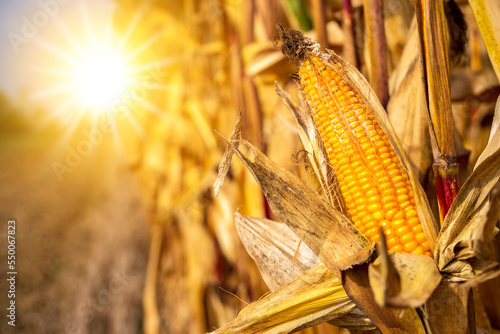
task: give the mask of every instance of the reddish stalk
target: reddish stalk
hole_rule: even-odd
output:
[[[455,162],[447,162],[440,158],[440,161],[436,161],[433,165],[433,169],[435,177],[435,181],[439,206],[440,215],[442,220],[444,220],[444,218],[447,214],[451,205],[459,190],[458,176],[459,170],[459,165]]]
[[[444,13],[443,2],[427,0],[417,0],[416,5],[416,14],[418,22],[420,40],[421,62],[423,81],[425,86],[426,100],[428,106],[429,126],[434,162],[433,166],[436,188],[440,211],[440,219],[442,223],[459,189],[458,168],[455,144],[454,123],[451,108],[448,50],[446,39],[447,29]]]

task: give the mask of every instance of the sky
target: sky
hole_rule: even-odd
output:
[[[48,50],[64,50],[69,47],[68,36],[81,40],[89,27],[109,22],[115,8],[111,0],[0,0],[0,90],[6,92],[15,99],[26,91],[30,93],[39,89],[41,75],[37,69],[46,66],[51,58],[54,63],[54,54]]]

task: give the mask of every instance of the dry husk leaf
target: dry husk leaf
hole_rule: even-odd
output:
[[[314,253],[305,243],[301,243],[299,238],[284,224],[263,218],[251,217],[242,215],[236,211],[235,216],[235,224],[240,238],[248,253],[255,260],[263,278],[267,285],[271,290],[275,290],[290,282],[320,262]]]
[[[416,3],[417,8],[416,12],[419,23],[421,59],[422,69],[422,78],[426,93],[426,98],[430,120],[429,127],[432,140],[434,160],[436,164],[442,158],[446,164],[448,157],[456,157],[455,147],[454,126],[451,106],[449,72],[448,41],[447,42],[448,29],[444,12],[444,2],[440,1],[424,0],[418,0]]]
[[[392,74],[390,79],[392,93],[387,108],[390,120],[396,132],[398,137],[403,144],[413,170],[421,183],[423,181],[432,163],[432,157],[430,144],[429,140],[424,88],[422,82],[420,70],[418,64],[418,33],[415,19],[414,19],[410,32],[408,41],[403,52],[401,61],[398,66]]]
[[[324,152],[324,146],[313,119],[308,109],[305,98],[301,99],[301,105],[297,106],[293,101],[289,94],[280,86],[276,82],[275,87],[276,93],[279,95],[283,102],[292,112],[299,125],[297,130],[303,146],[307,153],[307,157],[319,183],[323,192],[333,207],[348,217],[347,210],[342,196],[339,196],[340,190],[331,165],[327,156]]]
[[[370,283],[368,275],[369,261],[355,266],[342,272],[342,284],[348,295],[363,312],[378,328],[383,333],[419,333],[424,334],[425,330],[417,313],[414,308],[403,308],[381,307],[376,301]]]
[[[487,260],[487,243],[492,240],[497,231],[494,220],[488,223],[486,215],[489,209],[489,195],[492,188],[498,182],[500,175],[500,99],[496,107],[489,143],[479,158],[472,173],[460,190],[451,207],[444,221],[443,226],[438,238],[434,255],[439,269],[450,276],[446,279],[456,282],[462,282],[476,278],[468,283],[476,283],[490,278],[500,273],[498,264]]]
[[[430,257],[421,255],[402,253],[394,253],[388,254],[384,247],[379,248],[381,254],[369,267],[369,273],[370,283],[377,301],[381,306],[400,307],[418,307],[425,303],[441,280],[441,276],[434,261]]]

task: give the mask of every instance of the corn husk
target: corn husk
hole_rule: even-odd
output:
[[[409,33],[409,37],[401,57],[401,61],[398,66],[392,74],[389,81],[390,85],[391,97],[387,106],[387,110],[391,124],[392,124],[398,137],[404,145],[405,152],[409,160],[416,177],[422,183],[432,163],[432,157],[428,131],[427,116],[427,108],[425,104],[425,94],[418,63],[418,33],[416,24],[416,20],[414,20]]]
[[[240,140],[240,149],[232,148],[237,155],[252,173],[258,182],[276,216],[293,230],[334,273],[340,278],[340,270],[346,267],[344,259],[355,255],[364,248],[370,245],[368,241],[345,216],[331,207],[322,197],[293,175],[270,160],[256,148],[245,140]]]
[[[328,200],[333,207],[348,217],[348,214],[343,197],[339,196],[340,190],[332,167],[327,156],[320,136],[316,129],[315,123],[308,109],[305,99],[301,94],[300,107],[295,103],[287,92],[276,82],[275,87],[276,92],[280,97],[283,102],[293,114],[298,123],[297,131],[303,146],[307,154],[308,160],[321,187],[322,194],[326,196]]]
[[[434,261],[430,258],[426,256],[402,253],[388,253],[385,247],[378,247],[380,255],[374,262],[370,264],[369,271],[370,284],[374,292],[376,299],[380,306],[403,307],[418,307],[424,304],[441,281],[441,275],[438,270]]]

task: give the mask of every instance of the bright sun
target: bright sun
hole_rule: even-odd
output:
[[[156,107],[149,102],[150,94],[165,87],[161,84],[159,75],[162,66],[170,61],[169,59],[156,59],[150,46],[159,38],[163,36],[161,32],[143,41],[135,36],[140,16],[133,20],[122,33],[116,33],[110,18],[91,22],[88,10],[81,10],[83,24],[77,26],[65,25],[62,21],[54,25],[58,29],[53,29],[47,36],[47,42],[39,40],[43,53],[36,59],[38,63],[35,67],[39,74],[36,78],[41,84],[35,95],[36,99],[48,105],[51,111],[51,117],[60,119],[63,123],[77,125],[81,119],[109,119],[114,122],[123,117],[134,123],[137,111],[146,111],[157,112]]]
[[[118,100],[126,91],[129,79],[127,76],[128,71],[126,63],[117,51],[103,49],[105,50],[98,50],[83,55],[77,62],[74,74],[75,92],[81,99],[84,103],[85,107],[97,111],[105,110],[111,107],[114,101]]]

